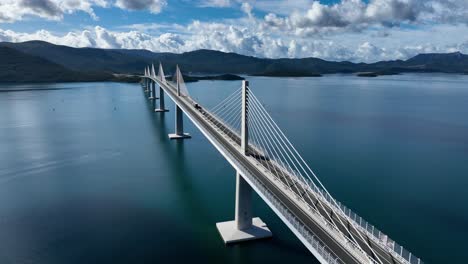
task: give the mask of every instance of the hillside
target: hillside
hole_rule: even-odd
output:
[[[383,61],[369,64],[361,63],[328,61],[316,58],[289,59],[285,58],[277,59],[259,58],[232,53],[208,50],[199,50],[180,54],[172,53],[156,53],[146,50],[129,50],[86,48],[75,48],[57,45],[41,41],[30,41],[21,43],[0,42],[0,47],[4,47],[21,52],[22,59],[25,63],[28,59],[23,58],[26,54],[37,59],[41,58],[50,65],[50,69],[61,73],[63,79],[70,80],[93,76],[98,76],[100,80],[108,79],[110,74],[114,73],[125,74],[141,74],[143,68],[150,63],[162,61],[166,73],[172,73],[177,63],[185,73],[208,74],[241,74],[271,76],[318,76],[322,74],[343,73],[370,73],[369,76],[374,75],[394,74],[406,72],[427,72],[468,73],[468,56],[460,53],[434,54],[421,54],[407,60]],[[29,78],[38,81],[51,80],[56,74],[49,75],[44,71],[39,79]],[[16,62],[10,61],[18,67],[22,64],[21,60]],[[0,61],[0,65],[5,69],[5,62]],[[6,69],[12,74],[12,67]],[[12,60],[12,54],[8,54]]]
[[[440,69],[444,69],[445,72],[467,72],[468,68],[468,55],[465,55],[459,52],[443,54],[435,54],[437,53],[429,54],[420,54],[404,62],[404,65],[408,68],[426,71],[440,71]]]
[[[76,72],[68,69],[60,65],[39,57],[23,53],[11,48],[5,47],[0,47],[0,81],[5,82],[59,82],[82,81],[106,80],[112,77],[111,75],[97,74],[88,74]]]
[[[146,64],[148,60],[135,54],[123,52],[116,50],[110,50],[90,48],[73,48],[65,46],[56,45],[41,41],[27,41],[29,42],[17,43],[8,43],[6,42],[0,43],[0,46],[6,46],[31,55],[38,56],[56,63],[73,70],[80,71],[105,71],[123,73],[141,71],[142,65]]]

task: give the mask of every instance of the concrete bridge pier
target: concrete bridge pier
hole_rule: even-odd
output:
[[[221,222],[216,224],[217,228],[225,243],[225,244],[245,241],[271,237],[272,233],[263,221],[257,217],[253,218],[252,207],[252,188],[238,171],[236,174],[236,191],[235,214],[235,220],[233,221]],[[244,155],[248,155],[248,94],[249,86],[248,81],[243,81],[242,92],[242,103],[241,126],[241,149]]]
[[[146,93],[149,92],[149,79],[147,78],[145,78],[145,91]]]
[[[272,237],[272,233],[264,222],[258,217],[253,217],[252,210],[252,188],[238,172],[236,174],[236,194],[235,217],[235,221],[220,222],[215,224],[223,240],[226,244]]]
[[[156,92],[156,84],[158,84],[154,81],[153,80],[152,91],[153,99],[159,99]]]
[[[175,133],[171,134],[169,134],[169,138],[172,139],[180,139],[189,138],[191,137],[190,134],[186,133],[183,132],[183,112],[181,108],[176,104],[175,109]]]
[[[155,90],[155,82],[151,80],[150,81],[149,94],[149,98],[147,99],[151,100],[156,99]]]
[[[156,108],[156,103],[155,106],[155,112],[166,112],[170,110],[166,109],[165,108],[164,91],[162,87],[159,87],[159,108]]]
[[[156,90],[155,86],[156,84],[157,83],[153,82],[152,89],[152,99],[151,97],[149,98],[153,100],[152,101],[152,106],[154,110],[157,109],[157,99],[158,99],[156,95]]]

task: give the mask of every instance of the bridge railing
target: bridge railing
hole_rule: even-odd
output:
[[[380,245],[388,250],[396,258],[405,263],[416,264],[424,264],[424,262],[402,246],[398,244],[393,240],[370,223],[337,200],[321,189],[315,187],[314,191],[322,194],[320,198],[324,198],[327,203],[331,206],[336,208],[336,204],[343,213],[342,215],[353,221],[359,229],[367,235],[371,239]]]
[[[282,203],[270,192],[267,189],[263,184],[254,177],[249,178],[253,180],[257,187],[268,199],[275,207],[276,209],[280,211],[282,215],[286,217],[288,220],[294,227],[321,256],[326,261],[331,264],[345,264],[342,260],[332,253],[331,254],[332,250],[327,247],[317,236],[310,232],[306,226],[298,219],[292,215],[286,207],[284,207]]]
[[[328,234],[332,236],[337,241],[341,241],[342,245],[350,250],[350,252],[359,252],[361,258],[365,255],[365,261],[374,264],[379,264],[375,260],[370,257],[366,252],[353,241],[348,237],[339,229],[329,219],[325,217],[314,207],[309,204],[304,198],[297,195],[295,193],[291,186],[286,185],[283,181],[277,181],[282,185],[283,189],[290,191],[292,196],[293,196],[304,205],[314,218],[316,222],[320,222],[322,226],[326,226]],[[258,166],[262,166],[265,169],[267,169],[262,163],[257,163]],[[355,256],[359,258],[357,254]],[[273,178],[275,176],[272,174]]]

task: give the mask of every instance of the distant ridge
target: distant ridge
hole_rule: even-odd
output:
[[[70,70],[60,65],[37,56],[26,54],[14,49],[6,47],[0,47],[0,80],[6,82],[61,82],[84,81],[90,81],[111,79],[113,75],[90,73],[82,73]]]
[[[289,59],[285,58],[277,59],[259,58],[232,53],[209,50],[198,50],[179,54],[173,53],[157,53],[145,50],[79,48],[57,45],[42,41],[30,41],[19,43],[0,42],[0,47],[12,49],[20,53],[0,53],[0,68],[10,73],[14,72],[13,63],[15,55],[21,58],[15,65],[20,68],[21,63],[29,63],[25,55],[29,55],[32,62],[37,62],[37,58],[41,58],[45,64],[55,71],[62,81],[82,81],[86,79],[103,80],[114,80],[111,74],[141,74],[142,70],[148,63],[161,61],[164,65],[166,72],[171,73],[177,63],[185,73],[216,74],[241,74],[271,76],[319,76],[323,74],[342,73],[367,73],[361,76],[372,76],[410,72],[468,73],[468,56],[459,52],[440,54],[420,54],[407,60],[384,61],[373,63],[360,63],[328,61],[316,58]],[[43,81],[55,79],[44,73],[43,75],[32,76],[27,81]],[[9,82],[9,75],[0,74],[0,82]],[[9,57],[8,64],[3,56]]]

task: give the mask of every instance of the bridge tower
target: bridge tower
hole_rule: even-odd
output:
[[[270,237],[273,235],[264,222],[258,217],[253,218],[252,209],[252,193],[253,189],[238,170],[236,173],[235,217],[234,221],[221,222],[216,224],[218,230],[223,239],[226,244]],[[243,81],[242,89],[241,118],[241,149],[244,155],[248,155],[248,109],[249,87],[248,81]]]
[[[164,91],[161,86],[160,88],[159,86],[159,108],[157,108],[156,104],[154,105],[155,107],[154,111],[157,112],[165,112],[169,111],[169,110],[165,108],[165,104]]]
[[[191,138],[190,134],[186,133],[183,132],[183,112],[181,108],[176,104],[175,107],[175,133],[171,134],[169,134],[169,138],[172,139],[178,139]],[[181,96],[180,89],[180,84],[182,76],[180,72],[179,68],[177,65],[176,74],[177,80],[176,85],[177,83],[177,96]]]
[[[165,108],[165,104],[164,91],[162,87],[160,85],[159,87],[159,108],[157,108],[156,104],[154,104],[155,108],[154,111],[157,112],[166,112],[170,110],[166,109]],[[157,79],[158,77],[160,81],[165,84],[166,83],[164,73],[161,62],[159,65],[159,67]]]

